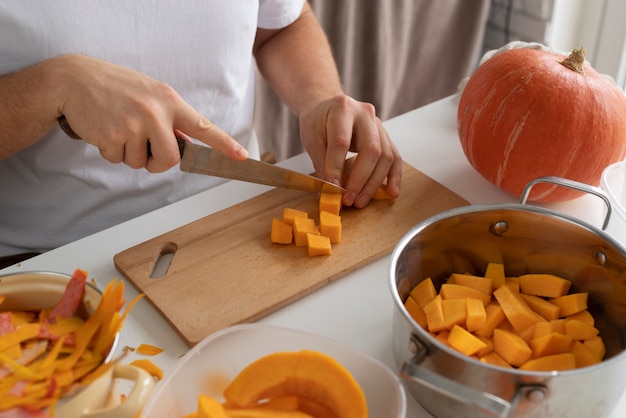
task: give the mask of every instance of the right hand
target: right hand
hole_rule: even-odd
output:
[[[145,168],[150,172],[162,172],[177,164],[180,158],[175,136],[175,129],[198,139],[236,160],[247,159],[247,151],[241,145],[184,101],[172,87],[131,69],[86,56],[71,54],[56,58],[63,75],[64,93],[58,109],[78,136],[87,142],[97,147],[104,158],[114,163],[122,162],[133,168]],[[148,142],[150,143],[151,155],[148,155]]]

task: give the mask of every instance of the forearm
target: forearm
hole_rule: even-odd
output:
[[[59,110],[62,85],[58,69],[61,59],[52,59],[4,76],[0,77],[0,161],[31,145],[47,133],[55,125],[57,117],[61,115]]]
[[[325,35],[309,5],[305,4],[301,15],[291,26],[269,36],[270,31],[259,30],[258,44],[255,50],[255,56],[259,70],[270,85],[296,116],[300,116],[303,110],[323,100],[343,94],[343,90],[329,44]],[[263,39],[264,34],[267,38]]]

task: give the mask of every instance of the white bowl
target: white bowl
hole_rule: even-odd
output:
[[[330,339],[296,330],[279,327],[255,324],[233,326],[217,332],[207,337],[191,349],[178,363],[172,372],[162,381],[158,383],[143,412],[143,417],[177,418],[197,410],[198,397],[202,393],[224,400],[216,384],[220,379],[223,383],[233,378],[247,365],[265,355],[279,351],[294,351],[304,349],[316,350],[331,356],[342,364],[355,378],[365,393],[370,418],[404,418],[406,414],[406,397],[404,389],[396,374],[380,361],[370,356]]]
[[[626,163],[622,161],[613,164],[607,167],[603,172],[601,178],[601,188],[605,191],[609,198],[612,211],[606,231],[618,240],[622,245],[626,245],[626,209],[624,205],[626,198],[624,194],[625,186],[625,179]]]

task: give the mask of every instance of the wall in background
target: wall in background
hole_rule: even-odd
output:
[[[543,43],[561,51],[570,51],[575,48],[584,47],[587,59],[598,71],[612,76],[622,88],[626,88],[626,27],[623,23],[626,19],[626,2],[622,0],[491,0],[491,6],[483,48],[484,51],[500,47],[510,41],[517,40]]]

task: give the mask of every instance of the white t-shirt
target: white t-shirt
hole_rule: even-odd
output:
[[[89,2],[82,0],[41,1],[35,0],[0,0],[0,76],[64,53],[82,53],[135,69],[172,86],[187,102],[247,147],[253,136],[252,125],[254,97],[254,61],[251,53],[257,27],[280,28],[293,22],[301,11],[304,0],[116,0]],[[207,189],[223,181],[206,176],[182,173],[176,166],[164,173],[152,174],[143,169],[135,170],[123,164],[112,164],[102,158],[97,148],[84,142],[70,139],[56,126],[37,143],[0,163],[0,256],[29,251],[46,251]]]

